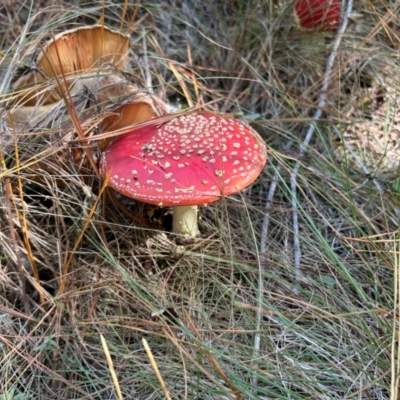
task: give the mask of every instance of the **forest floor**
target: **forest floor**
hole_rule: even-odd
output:
[[[0,400],[51,399],[367,399],[397,399],[399,376],[400,237],[398,231],[400,210],[398,92],[400,33],[400,4],[384,0],[357,2],[342,11],[341,30],[307,32],[298,28],[293,15],[293,0],[215,0],[146,0],[133,4],[127,1],[15,1],[0,3],[0,95]],[[257,130],[268,147],[266,166],[254,184],[240,193],[199,209],[200,236],[189,240],[171,234],[171,209],[151,206],[119,196],[109,188],[105,188],[95,169],[100,149],[91,147],[94,163],[88,161],[88,147],[77,139],[80,130],[101,133],[101,124],[80,105],[83,97],[64,97],[51,119],[37,118],[41,111],[27,112],[11,84],[32,70],[33,62],[47,40],[64,31],[96,23],[130,35],[129,68],[118,72],[166,103],[170,112],[195,108],[233,115]],[[58,115],[69,116],[70,125],[59,122]],[[23,124],[11,117],[23,112]]]

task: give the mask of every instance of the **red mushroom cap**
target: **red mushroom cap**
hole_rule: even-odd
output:
[[[299,24],[302,28],[312,30],[317,29],[324,30],[328,30],[336,28],[340,20],[341,4],[341,0],[297,0],[295,7],[295,14]]]
[[[192,112],[166,120],[162,117],[152,120],[150,124],[132,131],[119,137],[107,147],[100,160],[100,172],[103,177],[110,175],[108,185],[126,196],[151,204],[162,206],[197,205],[209,203],[242,190],[253,182],[261,172],[266,162],[266,146],[257,133],[251,128],[237,120],[205,112]]]

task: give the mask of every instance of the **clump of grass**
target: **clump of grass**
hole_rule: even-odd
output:
[[[328,101],[319,120],[313,121],[327,60],[336,34],[299,32],[291,19],[293,1],[194,1],[179,2],[147,1],[136,4],[45,2],[2,4],[0,27],[3,34],[1,69],[3,75],[2,100],[0,243],[0,393],[11,398],[118,398],[100,338],[104,336],[123,398],[148,399],[165,398],[165,389],[172,398],[231,399],[294,399],[395,398],[397,393],[398,217],[398,193],[390,180],[365,173],[336,157],[335,146],[342,121],[347,117],[348,99],[360,89],[361,74],[367,70],[371,88],[374,84],[376,67],[393,77],[399,74],[393,61],[397,50],[397,4],[371,1],[367,9],[353,9],[361,15],[346,28],[330,79]],[[9,79],[17,68],[31,61],[27,55],[50,33],[97,21],[123,30],[139,21],[132,35],[131,71],[146,87],[177,108],[195,105],[240,116],[258,130],[270,148],[267,168],[254,185],[241,194],[201,209],[201,237],[178,247],[168,233],[169,212],[123,199],[105,189],[89,165],[81,169],[72,155],[71,142],[57,142],[64,133],[32,124],[18,132],[6,122]],[[289,185],[297,160],[302,164],[298,171],[295,204],[298,227],[293,226],[293,188]],[[311,123],[316,132],[302,156],[302,143]],[[300,265],[294,261],[295,232],[299,232]],[[152,365],[141,339],[146,338],[154,358]],[[165,384],[164,390],[154,370],[154,361]],[[272,199],[267,196],[274,181],[277,185]],[[388,109],[387,126],[397,110]],[[55,159],[53,149],[65,157]],[[361,57],[373,51],[377,57]]]

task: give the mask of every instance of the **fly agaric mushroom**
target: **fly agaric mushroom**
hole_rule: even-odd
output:
[[[162,207],[173,207],[173,232],[194,236],[198,234],[197,215],[197,205],[213,202],[240,191],[249,185],[258,177],[266,162],[266,146],[258,134],[252,129],[238,120],[206,112],[192,112],[168,118],[163,117],[152,120],[149,124],[122,135],[110,144],[102,155],[99,167],[100,173],[104,178],[109,177],[108,185],[120,193],[137,200]]]
[[[115,130],[162,115],[165,111],[165,104],[155,96],[141,90],[136,85],[129,82],[119,76],[117,68],[126,69],[128,59],[127,54],[129,50],[129,36],[123,34],[100,25],[82,27],[66,31],[57,35],[43,46],[35,60],[36,67],[26,69],[12,84],[14,95],[10,103],[8,120],[13,126],[39,122],[45,127],[47,121],[52,119],[60,108],[65,109],[62,99],[66,92],[62,75],[64,75],[70,86],[70,94],[78,99],[83,92],[87,98],[87,88],[99,107],[103,108],[111,104],[111,114],[103,119],[100,130]],[[78,101],[82,108],[86,103]],[[93,114],[93,111],[87,111],[86,114]],[[77,111],[82,112],[76,104]]]
[[[295,17],[300,27],[309,30],[328,30],[335,29],[338,25],[340,20],[341,4],[341,0],[297,0],[295,6]]]
[[[121,129],[158,117],[166,113],[166,106],[164,102],[156,96],[146,91],[114,74],[112,74],[94,82],[89,88],[97,104],[106,115],[102,120],[100,124],[100,132],[106,132],[115,131]],[[106,138],[99,141],[99,148],[103,151],[112,139]]]
[[[59,90],[59,83],[53,79],[58,77],[63,91],[65,92],[64,84],[61,78],[64,74],[68,81],[73,82],[84,73],[90,70],[97,72],[106,69],[111,70],[110,66],[123,69],[127,66],[130,40],[128,36],[100,25],[86,26],[66,31],[56,35],[44,45],[35,60],[35,68],[27,68],[12,84],[12,88],[16,95],[14,102],[20,105],[31,106],[55,103],[63,98]]]
[[[105,117],[100,124],[100,132],[106,132],[115,131],[132,126],[132,125],[147,121],[160,116],[166,113],[166,104],[158,97],[138,88],[137,86],[130,83],[124,85],[123,82],[120,81],[113,75],[103,79],[103,90],[96,96],[96,100],[101,104],[109,104],[112,98],[111,105],[103,111],[111,111],[111,115]],[[111,139],[103,139],[99,147],[103,150],[109,143]]]

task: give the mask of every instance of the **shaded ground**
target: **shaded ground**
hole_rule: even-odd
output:
[[[100,339],[101,333],[106,341],[124,399],[159,399],[166,398],[141,340],[145,338],[172,399],[274,398],[291,399],[388,399],[397,389],[397,318],[398,290],[397,234],[399,213],[395,131],[397,106],[398,6],[380,0],[356,10],[343,36],[331,74],[327,102],[320,120],[313,121],[327,63],[336,33],[305,33],[293,25],[291,1],[253,2],[158,2],[144,1],[139,7],[116,2],[95,3],[67,2],[5,2],[0,6],[2,97],[0,221],[0,398],[97,399],[116,398],[116,390]],[[201,105],[207,110],[231,113],[243,118],[260,133],[270,149],[268,166],[252,187],[238,195],[201,209],[200,222],[201,238],[181,243],[170,235],[170,212],[127,200],[101,190],[101,183],[88,164],[80,165],[75,156],[84,154],[80,143],[58,143],[64,132],[32,123],[17,132],[6,119],[10,78],[18,68],[30,64],[37,45],[54,33],[99,21],[124,32],[131,30],[131,72],[137,82],[176,108]],[[346,145],[348,136],[357,149],[361,139],[375,151],[358,159]],[[311,125],[315,129],[302,157],[302,144]],[[300,164],[297,180],[293,180],[297,160]],[[55,157],[47,149],[62,149]],[[387,154],[393,163],[387,168]],[[268,197],[275,182],[275,194]]]

